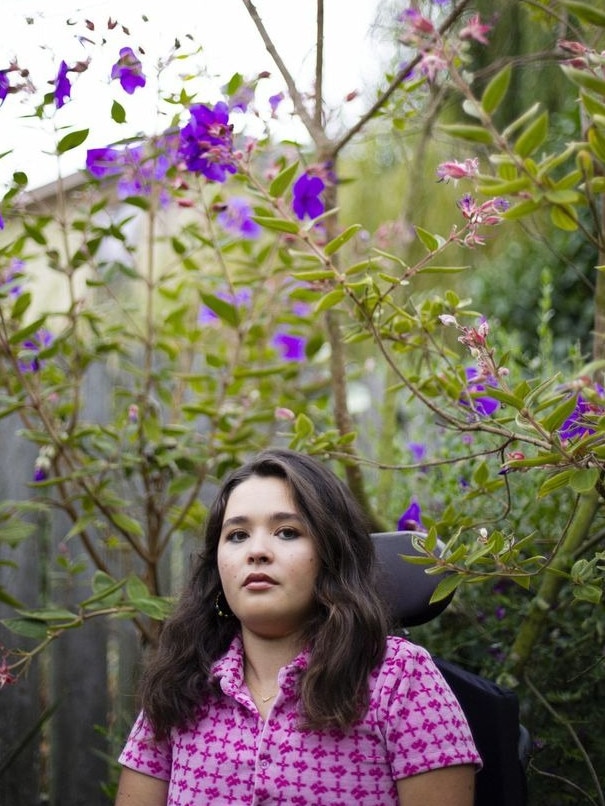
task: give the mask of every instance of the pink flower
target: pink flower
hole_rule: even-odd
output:
[[[470,18],[468,24],[463,28],[461,30],[459,35],[461,40],[471,39],[488,46],[489,42],[485,35],[491,30],[491,25],[481,23],[480,16],[477,14]]]
[[[3,658],[0,664],[0,689],[7,685],[10,685],[16,682],[16,678],[9,670],[7,662],[5,658]]]
[[[435,79],[438,72],[446,69],[448,65],[446,59],[434,51],[428,51],[423,54],[419,63],[419,69],[422,74],[426,76],[429,83],[432,83]]]
[[[479,164],[478,158],[466,159],[463,163],[453,160],[442,163],[438,166],[437,171],[438,181],[446,181],[450,179],[458,180],[464,178],[474,177],[478,174]]]

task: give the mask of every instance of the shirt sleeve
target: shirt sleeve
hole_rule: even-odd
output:
[[[439,768],[471,763],[480,769],[481,759],[476,747],[466,718],[458,701],[429,654],[425,649],[406,641],[387,653],[381,672],[384,676],[381,694],[387,749],[394,779],[404,778]]]
[[[138,772],[166,781],[170,780],[172,761],[172,755],[170,743],[166,741],[156,742],[151,726],[142,711],[138,716],[119,758],[119,763]]]

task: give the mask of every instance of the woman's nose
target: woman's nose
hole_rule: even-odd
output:
[[[269,562],[272,556],[272,554],[267,536],[263,534],[257,534],[250,537],[248,544],[248,563],[262,563]]]

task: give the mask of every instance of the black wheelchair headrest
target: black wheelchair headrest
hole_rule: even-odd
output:
[[[450,604],[453,594],[432,604],[430,600],[444,574],[426,574],[427,565],[413,564],[403,559],[401,555],[425,556],[414,544],[413,538],[423,538],[423,533],[407,531],[372,533],[377,560],[379,577],[383,596],[390,605],[392,616],[399,626],[408,627],[424,624],[439,615]]]

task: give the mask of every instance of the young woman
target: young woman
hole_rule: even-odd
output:
[[[403,638],[388,635],[385,605],[381,601],[375,576],[373,546],[365,518],[350,492],[334,473],[314,459],[289,450],[267,450],[226,479],[209,513],[205,541],[189,582],[172,617],[165,624],[158,648],[142,680],[142,709],[119,759],[123,767],[115,806],[220,806],[224,804],[278,806],[472,806],[475,770],[481,763],[461,708],[426,651]]]

